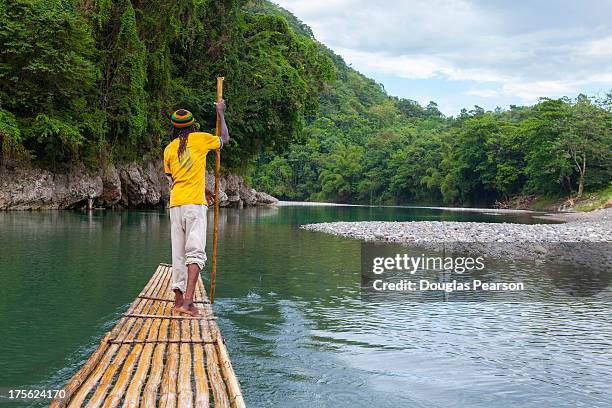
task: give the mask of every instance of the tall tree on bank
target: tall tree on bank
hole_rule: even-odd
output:
[[[602,101],[599,106],[584,95],[579,95],[571,113],[571,118],[567,125],[568,131],[565,135],[564,144],[566,150],[569,154],[578,174],[578,186],[576,198],[581,198],[584,191],[587,170],[595,165],[595,172],[599,171],[596,166],[612,162],[612,119],[609,113],[604,108],[606,102]]]

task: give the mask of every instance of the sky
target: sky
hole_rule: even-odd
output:
[[[393,0],[273,0],[287,9],[312,28],[316,38],[340,55],[354,68],[383,85],[389,94],[415,100],[424,105],[433,99],[445,115],[457,115],[463,107],[470,109],[475,105],[488,109],[507,108],[511,105],[530,105],[536,103],[539,97],[575,96],[580,93],[596,96],[603,95],[612,89],[612,0]]]

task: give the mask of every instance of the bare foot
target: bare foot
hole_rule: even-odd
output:
[[[175,299],[174,303],[173,310],[176,314],[179,310],[183,305],[184,300],[182,292],[178,289],[174,290],[175,295]]]
[[[197,317],[201,316],[198,310],[195,306],[193,302],[192,302],[188,304],[185,303],[180,307],[176,310],[180,313],[188,314],[189,315],[193,317]]]

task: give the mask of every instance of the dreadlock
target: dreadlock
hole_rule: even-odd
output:
[[[173,128],[172,140],[179,138],[178,155],[179,161],[184,153],[185,152],[188,140],[189,134],[195,131],[194,126],[190,124],[190,126],[183,128]]]

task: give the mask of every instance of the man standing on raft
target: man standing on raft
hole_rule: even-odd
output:
[[[172,140],[164,150],[164,163],[165,173],[171,184],[170,207],[172,253],[172,288],[175,294],[174,312],[196,316],[200,315],[193,302],[195,287],[200,272],[204,267],[207,258],[205,252],[207,220],[207,204],[205,179],[206,157],[209,151],[219,149],[229,141],[229,133],[224,117],[225,103],[223,99],[215,105],[221,124],[221,133],[220,137],[207,133],[195,131],[193,114],[185,109],[180,109],[173,113],[171,117],[173,128]]]

